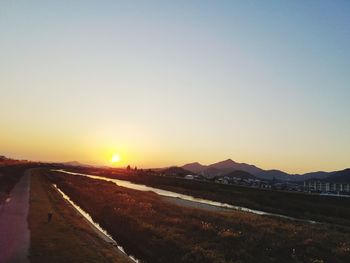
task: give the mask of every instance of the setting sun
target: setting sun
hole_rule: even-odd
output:
[[[112,157],[111,161],[112,163],[116,163],[120,161],[121,159],[119,154],[114,154]]]

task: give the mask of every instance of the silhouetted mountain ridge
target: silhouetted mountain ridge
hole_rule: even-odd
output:
[[[348,168],[340,171],[332,172],[330,176],[323,178],[322,178],[319,180],[335,183],[349,183],[350,181],[350,169]]]
[[[183,166],[181,167],[183,168],[190,171],[197,173],[199,173],[206,169],[208,167],[197,162],[192,162],[194,163],[190,163]]]
[[[254,165],[245,163],[240,163],[236,162],[231,159],[226,159],[228,160],[221,161],[208,165],[203,165],[197,162],[186,164],[181,167],[194,173],[200,174],[208,178],[226,175],[231,172],[236,171],[243,171],[248,173],[258,178],[268,180],[293,181],[302,181],[310,179],[328,179],[332,178],[332,181],[335,177],[339,176],[337,180],[346,180],[350,181],[350,169],[346,169],[342,171],[325,172],[321,171],[302,174],[289,174],[283,171],[275,169],[265,170]]]

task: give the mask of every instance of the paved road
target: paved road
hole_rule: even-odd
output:
[[[29,200],[30,178],[30,172],[29,169],[15,186],[10,194],[10,197],[4,205],[0,206],[0,263],[7,263],[28,262],[27,255],[28,257],[28,253],[30,238],[30,233],[28,227],[28,220],[27,222],[29,207]]]

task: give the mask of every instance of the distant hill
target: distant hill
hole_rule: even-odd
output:
[[[255,175],[260,178],[270,180],[277,179],[275,180],[290,181],[294,181],[300,178],[295,177],[297,176],[295,175],[291,175],[282,171],[274,169],[272,170],[262,170],[256,174]]]
[[[203,165],[197,162],[187,164],[181,167],[190,171],[198,173],[202,175],[207,178],[211,178],[225,175],[231,172],[238,171],[242,171],[254,176],[259,177],[263,179],[272,179],[274,174],[277,172],[271,172],[271,175],[269,172],[250,164],[236,162],[231,159],[226,160],[222,161],[208,165]]]
[[[213,167],[209,167],[207,168],[200,173],[202,175],[205,177],[210,179],[216,177],[224,175],[228,172],[227,171],[221,170],[217,168]]]
[[[211,178],[219,176],[225,175],[230,172],[238,170],[247,172],[251,174],[255,174],[264,171],[261,169],[256,167],[256,166],[243,163],[238,163],[232,160],[232,159],[229,159],[222,161],[209,165],[203,165],[197,162],[190,163],[183,166],[181,167],[192,172],[200,174],[206,177],[207,178]]]
[[[334,178],[338,176],[343,176],[333,180],[342,180],[347,178],[349,168],[342,171],[326,172],[321,171],[308,173],[304,174],[289,174],[280,170],[274,169],[269,170],[265,170],[254,165],[244,163],[240,163],[236,162],[231,159],[226,160],[222,161],[208,165],[203,165],[197,162],[190,163],[181,167],[192,172],[200,174],[207,178],[211,178],[224,175],[234,171],[243,171],[248,173],[258,178],[266,180],[290,181],[295,182],[299,182],[310,179],[325,179]]]
[[[2,161],[11,160],[11,159],[5,156],[1,155],[0,156],[0,161]]]
[[[6,156],[1,155],[0,158],[0,167],[11,165],[15,165],[23,163],[26,163],[30,161],[25,160],[18,160],[6,157]]]
[[[174,167],[165,168],[161,170],[165,175],[172,176],[184,176],[189,175],[194,173],[181,167],[173,166]]]
[[[257,179],[257,177],[247,172],[239,170],[235,171],[234,171],[224,175],[226,177],[233,178],[250,179]]]
[[[226,160],[209,165],[208,167],[212,167],[220,170],[227,171],[231,171],[238,170],[245,171],[252,174],[257,174],[263,171],[263,170],[253,165],[248,164],[244,163],[238,163],[232,160],[232,159],[228,159]]]
[[[195,173],[200,173],[206,169],[208,167],[197,162],[193,162],[195,163],[190,163],[183,166],[182,167],[182,168]]]
[[[68,161],[70,162],[66,162],[60,163],[64,165],[75,166],[89,166],[84,164],[83,164],[77,161]]]
[[[350,169],[345,169],[345,170],[334,172],[329,176],[323,179],[323,180],[335,183],[350,183]]]
[[[315,172],[307,173],[300,176],[303,176],[305,180],[310,179],[324,179],[335,174],[337,172],[329,172],[317,171],[319,172]]]
[[[235,162],[231,159],[226,159],[228,160],[221,161],[210,165],[207,167],[210,167],[225,171],[229,170],[236,169],[237,167],[237,163]]]
[[[222,161],[209,165],[203,165],[197,162],[190,163],[183,166],[181,167],[195,173],[201,174],[207,178],[211,178],[224,175],[230,172],[240,170],[238,171],[243,171],[247,172],[251,174],[257,174],[262,172],[265,171],[253,165],[251,165],[244,163],[238,163],[232,160],[232,159],[229,159]]]
[[[67,166],[79,167],[83,167],[87,168],[92,167],[101,168],[105,168],[108,166],[92,165],[81,163],[77,161],[68,161],[70,162],[65,162],[59,163],[59,164]]]

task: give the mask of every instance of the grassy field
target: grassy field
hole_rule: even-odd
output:
[[[128,258],[111,245],[100,239],[95,232],[83,217],[78,214],[59,194],[52,186],[45,176],[41,174],[40,170],[35,170],[32,172],[31,183],[30,202],[29,223],[31,235],[30,258],[30,262],[44,262],[42,263],[66,262],[131,262]],[[53,217],[50,223],[47,222],[47,213],[52,211]]]
[[[64,174],[51,172],[50,177],[60,188],[85,210],[123,245],[128,252],[147,262],[201,262],[243,262],[247,263],[264,262],[298,262],[313,263],[328,262],[333,263],[350,262],[350,228],[328,225],[313,225],[285,220],[260,216],[236,211],[224,212],[213,212],[197,209],[182,207],[167,202],[154,193],[137,191],[120,187],[108,182]]]
[[[101,169],[93,171],[97,175],[99,174],[107,177],[116,178],[167,190],[180,193],[231,204],[274,213],[286,215],[302,219],[307,219],[341,225],[350,226],[350,198],[342,198],[326,196],[313,195],[301,193],[258,189],[232,185],[226,185],[161,176],[145,175],[136,175],[132,172],[122,174],[121,170],[115,173]],[[80,172],[91,172],[88,168]]]

